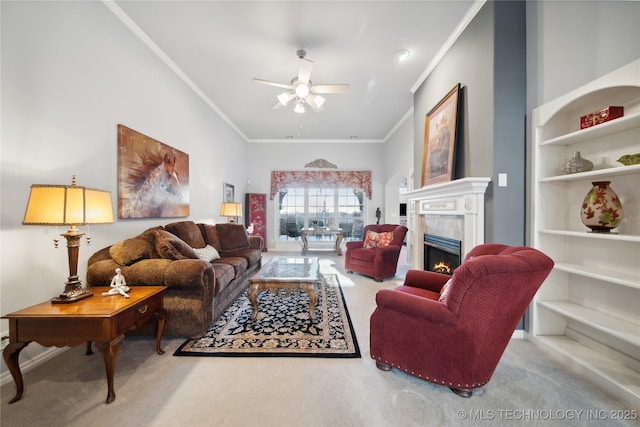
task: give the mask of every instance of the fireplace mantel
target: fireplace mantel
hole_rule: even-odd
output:
[[[438,234],[438,230],[434,230],[429,227],[429,223],[445,217],[455,217],[460,219],[461,227],[460,236],[446,236],[462,240],[463,249],[462,254],[463,258],[470,249],[479,244],[484,243],[484,227],[485,193],[491,178],[485,177],[468,177],[449,182],[432,185],[408,192],[402,196],[409,206],[408,218],[409,236],[409,254],[412,267],[418,269],[423,269],[423,236],[427,229],[433,234]]]

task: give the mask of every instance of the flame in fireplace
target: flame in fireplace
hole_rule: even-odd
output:
[[[432,271],[435,272],[439,273],[450,274],[451,270],[450,266],[441,261],[437,264],[434,264]]]

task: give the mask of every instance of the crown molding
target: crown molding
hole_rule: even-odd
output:
[[[476,0],[469,10],[467,12],[459,24],[436,54],[425,70],[410,90],[412,94],[414,94],[440,62],[449,50],[482,8],[487,1],[488,0]]]

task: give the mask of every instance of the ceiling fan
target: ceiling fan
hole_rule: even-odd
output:
[[[271,108],[276,109],[281,108],[287,105],[290,101],[295,100],[294,111],[298,113],[305,113],[305,105],[309,105],[317,112],[322,111],[325,98],[319,94],[332,94],[345,93],[349,91],[349,84],[329,84],[315,85],[311,82],[310,77],[313,65],[312,61],[305,59],[306,51],[301,49],[295,52],[299,59],[299,68],[298,75],[292,79],[290,84],[285,84],[254,78],[253,81],[267,85],[278,87],[287,90],[277,95],[278,101]]]

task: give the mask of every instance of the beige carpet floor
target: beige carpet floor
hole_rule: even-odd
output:
[[[106,384],[103,361],[99,353],[85,357],[83,346],[73,348],[24,374],[25,392],[20,402],[8,405],[16,390],[13,382],[1,387],[1,427],[112,426],[457,426],[494,425],[567,426],[640,425],[638,421],[613,421],[602,417],[618,410],[632,409],[608,395],[581,377],[567,371],[526,340],[512,340],[491,381],[470,399],[462,399],[444,387],[434,385],[396,371],[384,372],[377,369],[368,352],[369,317],[375,306],[375,294],[379,289],[396,287],[409,267],[402,261],[396,278],[378,283],[364,276],[345,274],[343,257],[321,254],[321,272],[339,276],[362,353],[362,359],[252,358],[172,357],[172,353],[183,342],[183,338],[167,338],[163,340],[164,355],[156,355],[154,339],[128,337],[123,343],[117,357],[115,381],[116,401],[109,405],[105,404]],[[266,257],[284,254],[269,252]]]

